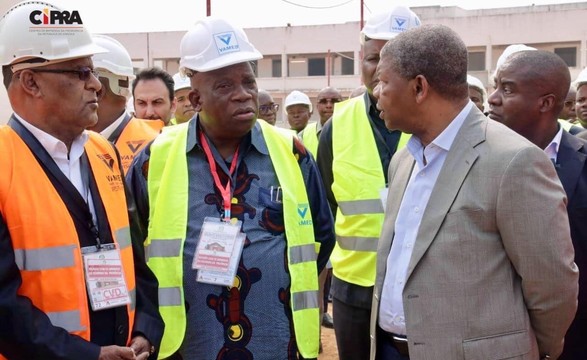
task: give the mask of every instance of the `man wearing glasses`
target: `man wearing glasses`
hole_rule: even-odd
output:
[[[330,119],[334,110],[334,104],[342,101],[342,97],[340,93],[336,88],[328,87],[321,89],[317,96],[317,105],[316,107],[319,113],[320,121],[316,123],[309,124],[299,135],[307,149],[315,156],[317,156],[318,142],[322,128],[328,119]]]
[[[267,91],[263,90],[258,90],[258,101],[259,105],[258,118],[264,120],[270,124],[275,126],[276,120],[276,115],[279,108],[279,104],[274,103],[274,101],[272,97]]]
[[[142,242],[131,241],[129,210],[119,157],[112,144],[96,133],[84,130],[97,122],[98,94],[102,86],[93,69],[92,55],[106,51],[95,44],[81,22],[70,18],[71,25],[61,24],[59,32],[35,19],[49,13],[51,21],[77,12],[65,11],[47,3],[29,1],[16,4],[0,19],[0,63],[13,114],[7,126],[0,127],[0,291],[0,359],[133,359],[144,360],[153,355],[160,342],[164,325],[157,309],[157,281],[143,260]]]

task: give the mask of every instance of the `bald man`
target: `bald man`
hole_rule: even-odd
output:
[[[568,199],[567,207],[572,239],[575,251],[575,261],[579,268],[579,299],[577,314],[565,337],[564,350],[559,359],[566,360],[576,360],[587,359],[587,344],[584,340],[584,335],[587,331],[587,277],[584,273],[587,269],[587,223],[585,219],[585,209],[587,205],[587,167],[584,162],[587,157],[587,143],[564,130],[557,120],[566,100],[570,83],[570,74],[565,62],[552,52],[540,51],[525,51],[511,55],[505,63],[496,71],[496,89],[490,96],[488,100],[490,107],[489,117],[506,125],[545,151],[553,162]]]

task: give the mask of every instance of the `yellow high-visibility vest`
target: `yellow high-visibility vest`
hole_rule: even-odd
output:
[[[148,255],[148,264],[159,280],[159,300],[160,312],[166,325],[159,353],[160,358],[168,357],[178,350],[184,339],[186,328],[186,314],[184,304],[183,275],[183,249],[186,235],[188,203],[188,174],[186,152],[187,135],[189,123],[168,127],[155,140],[151,147],[151,154],[148,178],[148,187],[150,210],[150,221],[145,250]],[[293,136],[277,130],[263,121],[259,121],[277,177],[281,186],[285,229],[287,239],[288,265],[291,282],[291,304],[294,330],[299,353],[306,358],[314,358],[318,357],[320,319],[318,299],[318,284],[316,263],[317,255],[311,212],[302,173],[293,152]]]
[[[380,158],[372,128],[369,122],[363,97],[357,97],[336,104],[332,120],[333,176],[332,192],[338,204],[335,227],[337,241],[330,259],[333,266],[333,272],[336,277],[349,283],[365,287],[373,286],[375,279],[377,246],[384,219],[384,211],[379,193],[386,185]],[[403,148],[411,136],[403,133],[398,144],[398,149]]]

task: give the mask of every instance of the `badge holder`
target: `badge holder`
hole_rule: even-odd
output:
[[[241,221],[230,222],[226,222],[216,218],[206,217],[204,221],[200,235],[198,244],[192,265],[192,268],[198,270],[197,281],[216,285],[230,286],[234,283],[234,279],[244,244],[246,235],[240,232],[241,226]]]
[[[104,244],[99,246],[95,246],[85,247],[81,249],[84,267],[85,279],[88,293],[92,310],[97,311],[126,305],[130,303],[130,298],[124,274],[120,253],[115,244]]]

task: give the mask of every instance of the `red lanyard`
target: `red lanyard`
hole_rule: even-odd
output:
[[[221,194],[223,199],[224,215],[223,220],[229,222],[231,219],[231,205],[232,193],[231,183],[233,174],[236,168],[238,156],[239,148],[237,147],[232,160],[229,171],[229,177],[226,186],[222,186],[217,170],[216,162],[212,154],[208,141],[202,132],[200,132],[200,141],[209,163],[212,176],[215,184]]]

